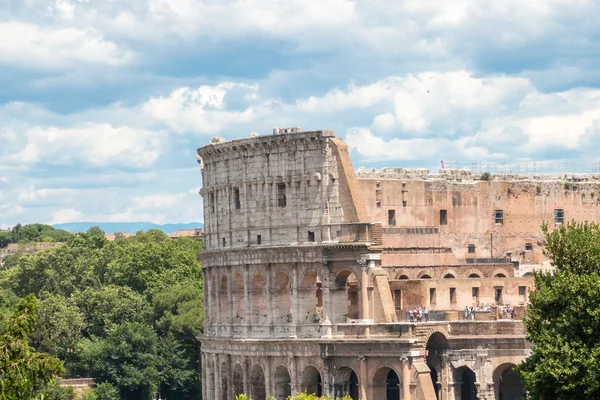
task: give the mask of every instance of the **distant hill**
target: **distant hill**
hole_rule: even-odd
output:
[[[106,233],[114,233],[118,232],[127,233],[135,233],[140,230],[146,231],[150,229],[158,229],[168,234],[176,231],[180,229],[187,229],[202,228],[204,224],[199,222],[166,224],[162,225],[147,222],[73,222],[53,225],[54,228],[65,230],[72,233],[85,232],[92,226],[98,226]]]

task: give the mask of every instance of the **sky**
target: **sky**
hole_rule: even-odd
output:
[[[157,223],[202,221],[201,175],[194,151],[216,135],[228,139],[250,136],[251,131],[269,135],[274,127],[300,127],[305,130],[332,129],[349,144],[354,167],[426,167],[435,172],[443,159],[447,166],[471,164],[546,165],[549,169],[563,164],[589,172],[598,168],[600,135],[600,2],[593,0],[159,0],[0,0],[0,227],[32,222],[57,223],[80,221],[111,222],[147,221]]]

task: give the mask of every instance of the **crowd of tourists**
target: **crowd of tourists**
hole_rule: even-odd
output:
[[[429,310],[425,307],[419,307],[414,309],[410,309],[407,313],[408,320],[411,322],[423,322],[421,321],[428,322],[429,320]]]

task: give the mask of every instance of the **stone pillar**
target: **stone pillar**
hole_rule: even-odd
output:
[[[267,325],[269,329],[270,334],[272,334],[274,329],[273,318],[273,310],[277,309],[277,305],[273,305],[273,286],[272,265],[267,263],[266,270],[266,286],[267,306]]]
[[[245,282],[244,287],[244,296],[245,314],[244,318],[245,332],[245,336],[248,337],[250,328],[250,300],[249,289],[250,283],[249,270],[249,266],[245,264],[244,279]]]
[[[367,358],[364,356],[359,356],[360,366],[359,375],[360,373],[359,398],[362,400],[368,400],[367,393],[368,375],[367,362]]]
[[[211,275],[212,270],[204,273],[204,284],[207,289],[207,305],[205,314],[207,322],[206,322],[208,334],[214,333],[213,332],[212,326],[214,321],[212,320],[213,304],[212,298],[213,294],[213,290],[212,273]]]
[[[401,398],[404,400],[411,400],[410,383],[411,383],[410,362],[410,358],[406,357],[401,359],[402,363],[402,391]]]
[[[233,363],[233,359],[231,355],[227,355],[227,364],[228,368],[227,370],[228,376],[227,380],[228,384],[227,391],[228,395],[228,399],[234,399],[235,397],[235,393],[233,379],[233,370],[234,368]]]
[[[271,361],[272,361],[270,356],[267,356],[266,358],[264,375],[265,377],[265,389],[267,397],[270,395],[274,395],[274,379],[273,374],[271,368]]]
[[[330,287],[332,283],[330,276],[329,262],[324,261],[322,267],[322,279],[323,301],[323,320],[322,324],[323,328],[322,334],[322,338],[332,338],[332,324],[330,319],[331,311],[331,302]]]
[[[297,337],[298,331],[297,333],[299,321],[299,307],[298,284],[298,263],[293,263],[292,266],[292,321],[293,327],[291,333],[292,337]]]
[[[372,321],[369,320],[369,311],[368,288],[369,283],[368,280],[368,273],[369,265],[367,261],[360,260],[359,264],[361,268],[361,306],[362,314],[361,323],[365,324],[362,335],[365,337],[370,337],[370,329],[368,324]]]
[[[204,352],[202,352],[201,355],[201,384],[202,396],[203,400],[208,398],[207,389],[207,368],[206,357]]]
[[[228,292],[227,294],[228,300],[228,321],[230,336],[233,336],[233,332],[234,330],[232,325],[234,320],[233,315],[233,278],[232,267],[228,267],[228,284],[227,288]]]
[[[217,400],[221,398],[220,392],[220,373],[219,362],[219,358],[218,354],[214,354],[214,372],[215,370],[214,377],[214,383],[215,391],[214,389],[215,400]]]
[[[290,367],[291,388],[291,392],[293,396],[294,395],[300,391],[299,377],[298,373],[297,364],[297,357],[293,356],[292,356],[289,363]]]
[[[246,357],[243,361],[242,365],[243,371],[243,389],[245,394],[249,396],[250,396],[250,365],[249,361]]]
[[[218,268],[215,272],[214,276],[214,280],[216,283],[216,319],[217,325],[219,332],[219,336],[221,335],[222,331],[221,327],[223,324],[221,312],[221,282],[219,274],[219,270]]]
[[[322,391],[324,396],[327,396],[333,394],[333,391],[331,387],[331,380],[332,382],[331,375],[330,360],[327,356],[327,358],[323,358],[323,364],[322,387]]]

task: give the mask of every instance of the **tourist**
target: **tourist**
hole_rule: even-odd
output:
[[[411,308],[408,313],[409,317],[409,321],[412,322],[414,322],[413,312],[412,308]]]
[[[467,320],[469,316],[469,310],[468,306],[465,306],[464,315],[464,319]]]
[[[428,322],[429,318],[429,310],[425,307],[423,311],[423,315],[424,315],[425,322]]]

